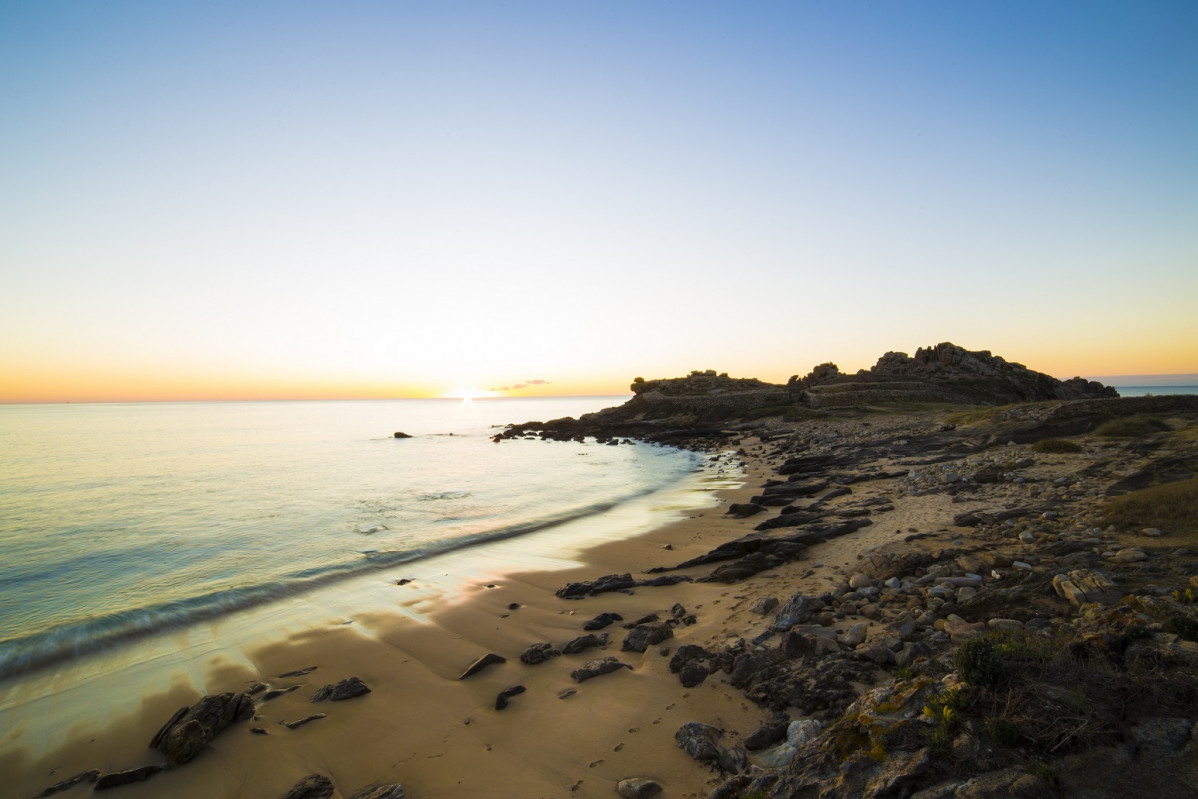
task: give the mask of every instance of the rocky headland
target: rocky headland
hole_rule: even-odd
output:
[[[645,536],[592,549],[571,571],[521,574],[483,587],[471,602],[441,610],[427,627],[366,638],[338,629],[327,642],[281,648],[262,657],[242,688],[200,699],[143,729],[153,752],[106,769],[75,759],[38,787],[64,795],[141,781],[177,796],[288,796],[447,796],[711,797],[717,799],[1072,797],[1192,797],[1198,772],[1198,396],[1118,398],[1111,389],[1081,380],[1058,381],[996,357],[942,344],[909,357],[890,352],[870,371],[847,377],[828,364],[783,386],[702,371],[674,380],[637,380],[626,404],[589,416],[512,426],[495,438],[593,439],[617,446],[654,442],[710,450],[713,469],[739,468],[745,485],[725,493],[720,505]]]

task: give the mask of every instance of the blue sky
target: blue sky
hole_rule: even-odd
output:
[[[0,398],[243,396],[392,396],[541,381],[540,393],[621,391],[633,376],[666,377],[705,367],[776,381],[830,359],[850,370],[869,366],[880,354],[950,340],[1058,375],[1198,372],[1198,4],[1110,2],[712,3],[259,3],[7,2],[0,10],[0,369]]]

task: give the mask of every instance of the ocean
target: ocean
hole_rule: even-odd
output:
[[[355,579],[378,586],[420,571],[423,563],[446,552],[472,550],[477,557],[458,561],[460,569],[485,562],[486,553],[500,541],[553,529],[559,540],[604,518],[608,535],[626,534],[637,525],[619,513],[695,477],[707,459],[700,454],[655,446],[489,439],[502,424],[579,415],[623,402],[623,397],[525,399],[11,405],[0,411],[0,682],[111,651],[144,639],[344,585]],[[342,592],[337,605],[352,614],[353,599]]]

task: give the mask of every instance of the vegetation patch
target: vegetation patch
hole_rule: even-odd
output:
[[[1198,534],[1198,477],[1139,490],[1108,500],[1105,510],[1107,522],[1123,528],[1158,528],[1170,534]]]
[[[1065,439],[1049,438],[1036,442],[1032,448],[1036,453],[1053,454],[1070,454],[1079,453],[1084,450],[1079,443]]]
[[[1094,431],[1094,435],[1106,438],[1134,438],[1160,432],[1168,431],[1170,426],[1162,420],[1155,418],[1131,416],[1111,419],[1099,425]]]

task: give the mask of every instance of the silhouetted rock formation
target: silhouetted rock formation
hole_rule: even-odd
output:
[[[720,444],[735,432],[724,428],[734,423],[781,414],[796,408],[835,408],[901,402],[936,402],[979,405],[995,405],[1056,400],[1078,401],[1118,398],[1115,389],[1076,377],[1065,382],[983,351],[969,351],[948,342],[917,350],[914,358],[898,352],[886,352],[872,369],[846,376],[832,363],[820,364],[804,377],[793,376],[785,387],[752,378],[731,378],[725,373],[697,370],[682,378],[646,380],[638,376],[630,387],[635,396],[622,405],[579,417],[513,425],[493,438],[497,443],[505,439],[535,436],[546,439],[582,441],[589,437],[611,444],[630,443],[634,440],[702,448]]]
[[[989,405],[1056,400],[1075,400],[1119,397],[1115,389],[1077,377],[1064,381],[1007,361],[986,351],[969,351],[946,341],[933,347],[918,349],[913,357],[897,352],[888,352],[879,359],[873,368],[850,375],[841,374],[834,363],[821,364],[804,378],[792,377],[787,386],[793,402],[812,407],[841,407],[882,402],[911,401]]]

